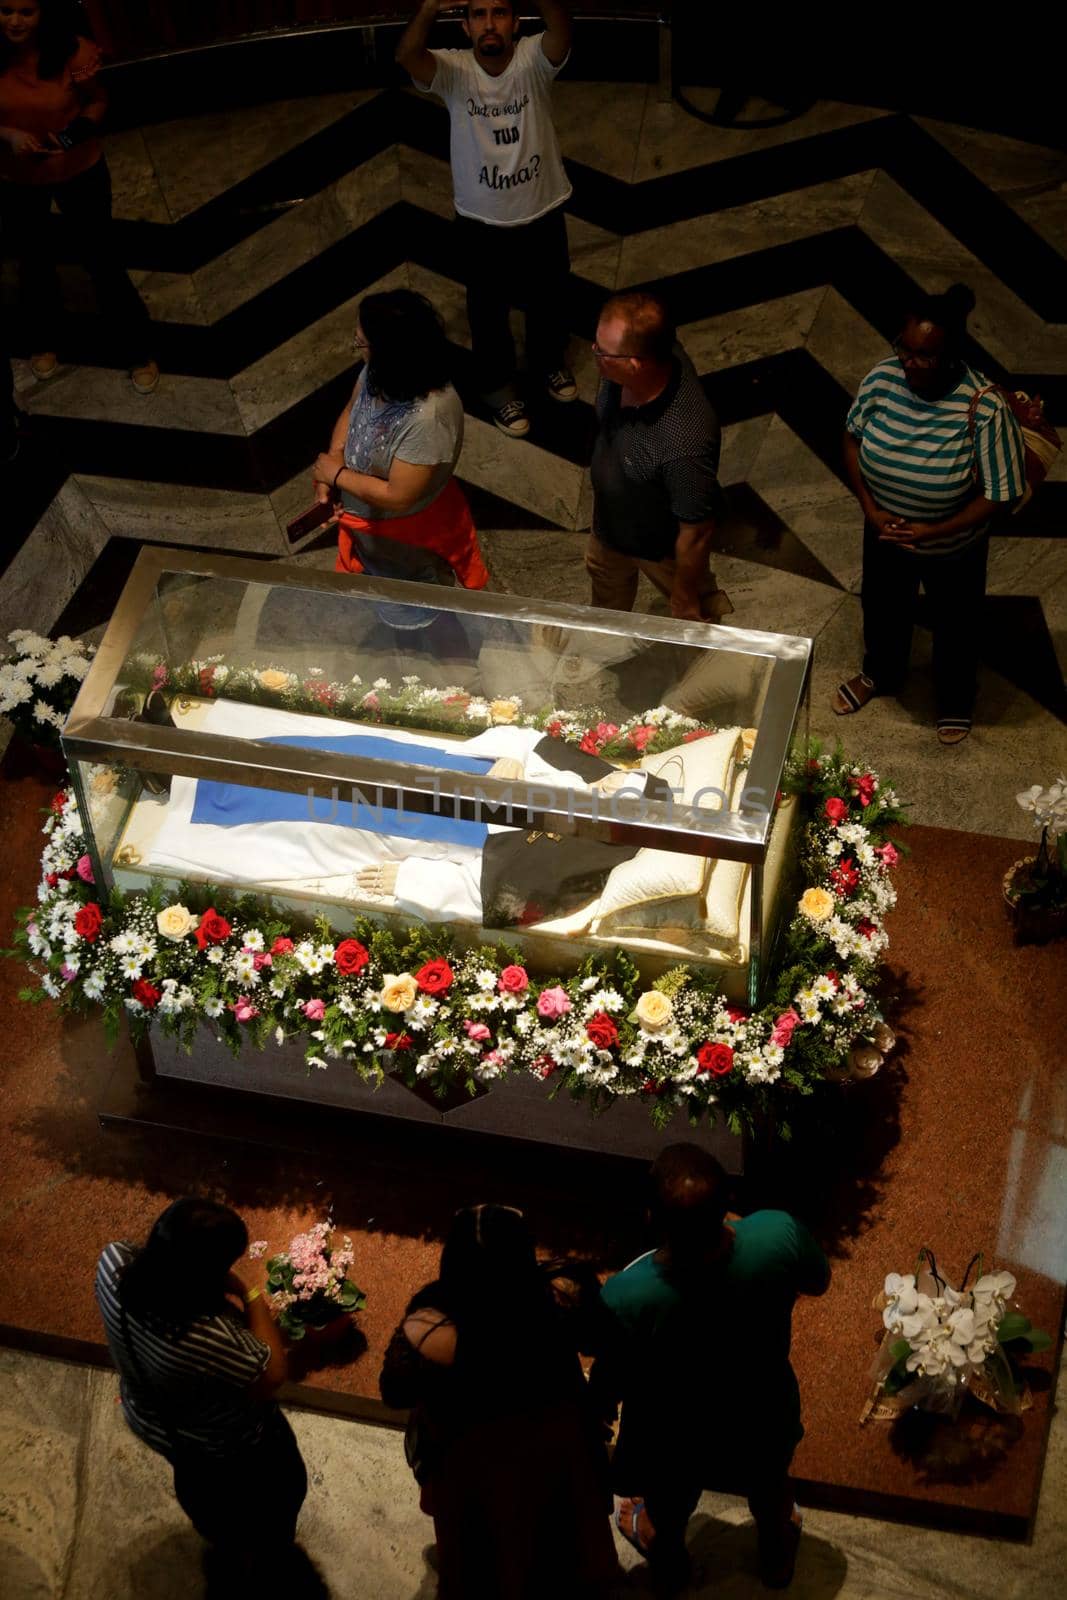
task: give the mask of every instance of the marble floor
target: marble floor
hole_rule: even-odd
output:
[[[0,1589],[8,1600],[193,1600],[202,1593],[199,1541],[173,1500],[167,1467],[128,1432],[117,1404],[116,1380],[111,1373],[0,1349]],[[797,1600],[1051,1600],[1060,1591],[1067,1552],[1067,1426],[1062,1411],[1054,1420],[1033,1541],[1019,1545],[812,1510],[804,1512],[804,1533],[791,1595]],[[420,1514],[398,1431],[295,1410],[290,1415],[308,1465],[310,1485],[298,1532],[332,1600],[432,1600],[436,1581],[426,1559],[431,1524]],[[754,1538],[745,1505],[729,1496],[705,1494],[690,1526],[689,1543],[698,1574],[689,1595],[741,1600],[766,1594],[755,1572]],[[629,1546],[617,1539],[624,1575],[618,1597],[651,1595],[643,1565]]]
[[[713,127],[646,85],[566,82],[556,89],[556,119],[575,190],[567,209],[573,268],[569,310],[580,403],[535,416],[531,441],[516,446],[493,430],[469,383],[469,331],[450,238],[446,127],[440,108],[402,89],[325,94],[126,129],[107,140],[124,256],[155,320],[163,378],[152,397],[139,397],[114,365],[87,288],[70,268],[60,374],[42,384],[17,360],[17,387],[33,431],[9,480],[0,584],[0,635],[16,624],[90,634],[101,629],[142,542],[331,566],[328,539],[289,548],[283,527],[309,500],[307,471],[352,383],[351,330],[361,294],[405,283],[434,299],[452,338],[468,424],[459,473],[472,499],[496,589],[584,601],[580,531],[589,524],[588,454],[595,375],[589,344],[602,297],[615,286],[658,284],[676,306],[684,340],[724,421],[722,476],[729,504],[715,567],[734,601],[736,625],[807,634],[816,642],[811,726],[890,772],[920,821],[1027,837],[1027,820],[1012,799],[1021,782],[1047,782],[1067,764],[1067,459],[1061,456],[1031,506],[993,538],[977,728],[964,746],[943,751],[933,738],[928,633],[918,629],[913,677],[902,699],[874,703],[855,724],[832,718],[829,691],[859,664],[859,526],[838,458],[842,418],[860,377],[885,352],[911,285],[934,290],[963,277],[979,296],[972,327],[977,366],[1045,394],[1052,420],[1067,421],[1067,158],[1060,152],[934,121],[822,101],[777,128]],[[643,589],[639,609],[661,603]]]

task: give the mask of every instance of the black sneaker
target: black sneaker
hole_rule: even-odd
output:
[[[573,374],[567,368],[562,368],[546,375],[545,380],[546,391],[551,398],[561,403],[570,403],[578,397],[578,388]]]
[[[497,428],[511,438],[516,439],[524,438],[529,432],[530,424],[523,401],[517,398],[506,400],[499,408],[492,410],[493,420]]]

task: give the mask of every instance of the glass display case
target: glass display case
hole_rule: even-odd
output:
[[[766,978],[793,857],[792,806],[775,803],[793,738],[805,734],[812,644],[808,639],[433,586],[404,584],[236,558],[144,549],[140,555],[66,726],[63,742],[86,827],[97,883],[128,889],[193,881],[268,896],[294,913],[325,914],[340,935],[358,918],[449,923],[461,945],[507,940],[534,969],[572,969],[591,951],[623,946],[650,979],[682,961],[716,970],[733,1001],[756,1004]]]

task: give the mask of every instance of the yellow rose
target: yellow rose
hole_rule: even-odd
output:
[[[257,673],[257,680],[264,689],[274,692],[279,692],[289,687],[291,680],[290,674],[278,669],[267,669]]]
[[[379,998],[383,1007],[390,1012],[399,1013],[407,1012],[414,1004],[417,996],[417,983],[412,975],[406,973],[398,975],[386,974],[383,983]]]
[[[157,916],[157,928],[160,935],[169,940],[177,942],[185,938],[198,924],[198,919],[183,905],[175,903],[164,908]]]
[[[636,1016],[642,1027],[649,1031],[659,1031],[670,1018],[673,1012],[673,1005],[671,999],[660,991],[653,989],[641,994],[635,1009]]]
[[[518,706],[514,701],[506,699],[497,699],[490,702],[489,710],[493,723],[510,723],[514,721],[518,713]]]
[[[799,910],[813,922],[821,922],[826,919],[832,914],[835,902],[833,896],[827,891],[821,888],[808,888],[799,901]]]
[[[741,731],[741,739],[743,752],[746,756],[751,755],[759,731],[755,728],[746,728]]]

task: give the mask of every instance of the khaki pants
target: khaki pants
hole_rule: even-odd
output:
[[[622,611],[632,611],[636,597],[639,575],[644,574],[668,599],[672,592],[676,574],[676,563],[673,558],[657,561],[643,560],[612,549],[590,532],[585,555],[585,564],[592,586],[591,603],[594,607]],[[719,589],[715,576],[709,566],[701,578],[699,586],[702,618],[708,622],[717,622],[735,609],[725,592]]]

